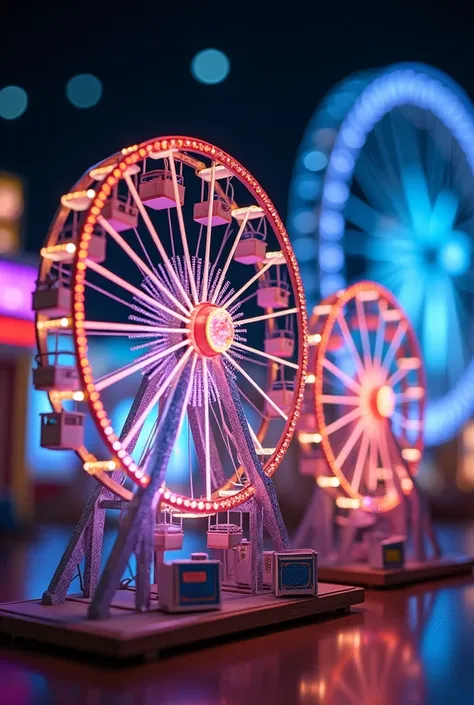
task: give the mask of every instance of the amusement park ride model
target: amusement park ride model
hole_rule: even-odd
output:
[[[297,425],[306,382],[307,330],[304,296],[296,261],[281,219],[263,189],[239,163],[212,144],[185,137],[170,137],[132,146],[92,167],[63,198],[45,243],[33,305],[36,312],[38,352],[33,385],[48,394],[52,410],[41,417],[41,446],[75,451],[97,484],[42,600],[0,606],[0,630],[14,635],[119,657],[136,655],[202,639],[347,607],[364,599],[362,589],[317,584],[317,555],[310,549],[292,551],[271,477],[284,457]],[[164,562],[165,552],[183,547],[183,528],[202,517],[208,517],[207,545],[219,560],[209,560],[207,554],[194,554],[187,560]],[[120,337],[130,340],[130,362],[117,370],[93,345],[97,335],[108,341]],[[136,388],[123,427],[117,427],[111,412],[111,392],[133,382]],[[101,572],[101,553],[106,509],[121,510],[117,539]],[[171,453],[184,432],[189,443],[185,477],[167,473]],[[91,417],[101,441],[102,455],[93,454],[86,446],[94,428],[85,429]],[[135,586],[127,589],[122,579],[133,554],[136,558]],[[81,594],[67,594],[79,570]],[[263,553],[264,527],[276,550]]]
[[[472,571],[473,558],[442,557],[431,523],[428,505],[416,477],[423,450],[424,413],[426,390],[422,356],[413,328],[394,296],[379,284],[363,281],[333,294],[314,307],[309,326],[309,368],[302,413],[297,426],[300,449],[300,473],[315,476],[315,491],[294,541],[295,546],[310,546],[318,551],[321,578],[355,584],[384,586]]]

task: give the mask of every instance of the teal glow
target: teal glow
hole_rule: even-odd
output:
[[[198,82],[210,85],[218,84],[226,79],[230,71],[230,62],[227,56],[222,52],[216,49],[206,49],[196,54],[191,63],[191,72],[193,76]]]
[[[306,153],[303,159],[303,163],[306,168],[310,171],[315,172],[319,171],[323,169],[327,166],[327,159],[323,152],[317,150],[313,150]]]
[[[68,81],[66,88],[66,94],[68,99],[76,108],[85,109],[95,106],[100,100],[102,96],[102,83],[98,78],[91,74],[78,74]]]
[[[25,111],[28,104],[28,97],[25,90],[17,86],[5,86],[0,92],[0,117],[9,120],[18,119]]]

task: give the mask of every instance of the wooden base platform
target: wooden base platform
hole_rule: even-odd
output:
[[[324,581],[342,584],[358,585],[364,587],[387,588],[412,583],[464,574],[472,574],[474,565],[474,557],[443,557],[439,559],[431,559],[421,563],[408,561],[404,569],[388,570],[376,570],[362,564],[336,565],[322,565],[318,567],[319,578]]]
[[[309,598],[283,599],[267,594],[254,596],[223,592],[223,607],[220,611],[185,614],[167,614],[158,610],[158,602],[152,602],[153,609],[145,613],[136,613],[133,608],[134,596],[133,591],[119,591],[112,604],[110,617],[105,620],[86,620],[87,601],[78,596],[69,596],[65,603],[54,606],[43,606],[39,600],[5,603],[0,605],[0,633],[16,640],[21,639],[79,651],[95,656],[117,659],[127,659],[141,657],[154,658],[164,650],[226,636],[264,627],[275,627],[285,622],[312,617],[338,611],[348,611],[350,606],[364,601],[364,590],[360,588],[320,583],[318,596]]]

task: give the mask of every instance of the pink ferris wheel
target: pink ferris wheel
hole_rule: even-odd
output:
[[[214,145],[188,137],[167,137],[126,148],[90,168],[63,198],[43,248],[37,290],[34,294],[38,347],[34,386],[48,393],[53,411],[42,415],[41,443],[47,448],[75,450],[85,469],[120,500],[131,500],[136,487],[146,488],[152,468],[154,439],[169,391],[184,374],[187,380],[186,402],[180,419],[174,420],[187,438],[187,470],[176,480],[167,478],[162,497],[172,512],[209,515],[235,508],[250,498],[255,490],[243,469],[242,434],[248,435],[268,477],[277,469],[293,435],[304,388],[307,355],[305,301],[294,254],[282,222],[264,190],[241,164]],[[112,355],[104,354],[104,346],[122,342],[127,346],[126,364],[118,365]],[[238,393],[238,423],[234,403],[225,400],[221,388],[223,376],[231,380]],[[92,419],[98,439],[93,450],[86,446],[84,427]],[[115,400],[129,401],[124,422],[114,421],[113,409]]]
[[[336,498],[336,506],[347,509],[361,509],[369,513],[383,513],[394,509],[413,488],[413,481],[423,452],[423,427],[425,392],[425,379],[420,350],[411,324],[393,296],[384,288],[374,282],[360,282],[327,298],[313,309],[309,335],[310,357],[305,408],[299,438],[308,472],[315,475],[318,486],[327,488]]]

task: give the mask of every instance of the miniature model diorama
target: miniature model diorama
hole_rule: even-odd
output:
[[[327,298],[314,308],[309,327],[309,370],[302,413],[297,426],[300,449],[300,472],[315,478],[314,493],[294,540],[294,546],[310,546],[319,552],[319,577],[339,582],[383,586],[472,571],[473,558],[442,556],[431,522],[427,500],[417,480],[417,473],[423,451],[424,412],[426,389],[422,357],[412,326],[393,295],[375,282],[360,282]]]
[[[37,315],[38,356],[33,376],[34,386],[47,392],[53,409],[41,418],[41,444],[46,448],[75,451],[97,484],[42,600],[1,606],[0,630],[89,651],[127,656],[323,612],[344,609],[364,598],[362,589],[318,584],[315,551],[292,551],[272,480],[294,434],[305,387],[307,362],[307,329],[304,297],[296,261],[281,219],[259,183],[235,160],[212,144],[185,137],[168,137],[127,148],[90,169],[63,198],[45,243],[33,305]],[[184,531],[204,517],[208,520],[207,547],[216,555],[197,554],[167,563],[165,552],[182,548]],[[117,336],[130,340],[130,360],[119,369],[93,350],[96,335],[110,341]],[[123,425],[118,425],[110,411],[110,391],[132,380],[135,385]],[[108,510],[121,510],[117,537],[101,571],[101,554],[105,515]],[[171,455],[183,438],[187,447],[180,474],[167,473]],[[95,429],[101,440],[102,455],[93,454],[86,445]],[[137,560],[133,586],[122,579],[132,556]],[[81,571],[81,593],[68,595],[71,581]],[[271,539],[275,553],[263,551],[264,528]]]

